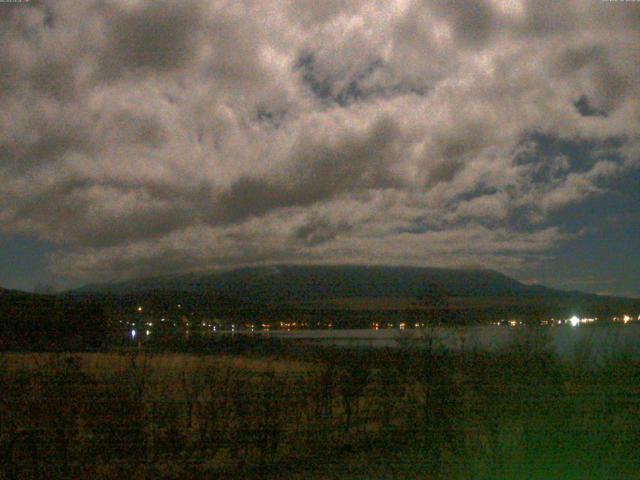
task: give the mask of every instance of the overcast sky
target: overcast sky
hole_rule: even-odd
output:
[[[481,266],[499,270],[524,281],[595,292],[640,296],[640,2],[537,0],[405,0],[187,1],[34,0],[18,4],[0,4],[0,286],[27,289],[42,281],[64,287],[90,282],[254,264],[285,263],[346,263],[439,266]]]

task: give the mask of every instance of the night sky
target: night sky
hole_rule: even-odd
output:
[[[33,0],[25,3],[0,3],[0,287],[30,290],[43,283],[63,289],[89,282],[119,280],[161,274],[272,263],[371,264],[493,268],[523,281],[591,292],[640,297],[640,2],[538,0],[240,1]]]

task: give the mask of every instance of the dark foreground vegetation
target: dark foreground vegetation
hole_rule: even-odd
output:
[[[288,349],[286,353],[242,356],[152,353],[148,352],[2,354],[0,368],[0,478],[7,479],[265,478],[318,479],[358,478],[535,479],[640,479],[640,365],[619,352],[595,361],[587,344],[572,361],[560,361],[546,348],[545,335],[539,330],[524,330],[505,351],[491,353],[443,351],[428,338],[391,350],[341,349],[326,348]]]

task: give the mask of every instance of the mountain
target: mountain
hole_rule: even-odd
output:
[[[113,283],[88,285],[79,289],[55,295],[41,295],[0,289],[0,329],[3,337],[26,343],[45,342],[54,332],[66,339],[84,331],[88,338],[95,338],[103,319],[112,321],[141,313],[150,318],[212,318],[269,323],[274,319],[296,321],[302,319],[311,326],[331,324],[344,327],[367,327],[373,322],[434,321],[445,323],[469,323],[519,318],[536,320],[552,318],[568,318],[574,315],[605,318],[627,314],[637,317],[640,312],[640,300],[601,296],[553,289],[538,285],[527,285],[494,270],[369,266],[308,266],[278,265],[279,266],[243,268],[226,271],[171,275]]]
[[[553,294],[557,291],[543,287],[525,285],[496,271],[479,269],[455,269],[404,267],[355,266],[304,266],[280,265],[278,266],[243,268],[219,273],[209,272],[157,277],[114,283],[88,285],[72,292],[78,294],[126,294],[159,291],[201,292],[206,290],[225,295],[257,301],[310,301],[331,298],[370,297],[419,297],[436,290],[445,290],[449,296],[477,296]]]
[[[245,268],[220,272],[205,272],[155,277],[116,283],[96,284],[60,294],[48,295],[0,289],[0,349],[76,349],[97,348],[119,335],[117,326],[134,319],[168,319],[167,325],[188,324],[191,319],[197,326],[211,320],[225,324],[265,324],[299,322],[311,328],[325,328],[330,324],[338,328],[369,328],[374,323],[389,325],[408,323],[466,324],[512,319],[537,321],[551,318],[590,317],[609,318],[630,315],[637,319],[640,312],[640,300],[611,297],[557,290],[538,285],[527,285],[496,271],[480,269],[457,269],[369,266],[277,266]]]
[[[483,269],[457,269],[373,266],[307,266],[280,265],[276,266],[244,268],[222,272],[206,272],[156,277],[130,281],[87,286],[69,293],[75,297],[110,298],[112,302],[125,303],[128,310],[139,301],[156,305],[156,310],[167,311],[168,306],[183,302],[191,312],[221,312],[219,306],[223,304],[225,313],[243,311],[250,315],[287,312],[293,316],[300,314],[326,315],[331,312],[349,316],[344,312],[369,312],[369,316],[382,312],[447,312],[442,317],[461,319],[494,319],[517,315],[534,317],[584,315],[605,315],[640,310],[640,301],[558,290],[538,285],[526,285],[499,272]]]

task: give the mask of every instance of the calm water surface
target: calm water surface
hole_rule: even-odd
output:
[[[430,329],[410,329],[402,331],[395,329],[335,329],[313,330],[275,331],[262,333],[274,337],[285,337],[323,344],[349,346],[396,347],[407,341],[426,342],[425,338],[431,335],[435,346],[452,349],[475,348],[486,350],[493,350],[506,346],[515,339],[526,339],[528,335],[524,328],[492,325],[481,325],[462,327],[441,327]],[[634,323],[626,325],[597,325],[541,327],[529,335],[530,340],[543,342],[545,336],[550,344],[562,357],[572,357],[590,352],[598,356],[628,354],[635,358],[640,358],[640,324]]]

